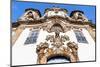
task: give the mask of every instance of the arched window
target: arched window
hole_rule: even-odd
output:
[[[58,24],[54,24],[51,28],[51,30],[50,28],[51,32],[63,32],[64,31],[61,25],[57,23]]]

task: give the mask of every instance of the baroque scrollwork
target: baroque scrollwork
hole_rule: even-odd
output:
[[[79,60],[78,55],[78,45],[74,42],[70,42],[69,36],[66,34],[61,34],[59,33],[64,33],[70,30],[71,29],[67,27],[66,28],[67,24],[63,22],[62,21],[57,19],[57,17],[54,19],[50,21],[52,22],[42,25],[44,26],[40,26],[43,27],[44,30],[48,31],[48,33],[50,33],[54,32],[56,34],[51,35],[47,35],[45,41],[46,42],[42,42],[38,45],[37,46],[36,51],[38,55],[38,58],[37,63],[40,64],[46,64],[48,63],[47,59],[48,61],[48,58],[59,55],[60,56],[70,57],[69,58],[70,60],[68,61],[73,62],[77,62]]]

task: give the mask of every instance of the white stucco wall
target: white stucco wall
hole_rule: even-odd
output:
[[[12,49],[12,65],[21,65],[32,64],[36,64],[37,63],[37,59],[36,48],[36,44],[37,46],[40,42],[44,42],[46,37],[47,34],[48,36],[48,33],[46,31],[40,30],[39,35],[37,41],[37,43],[33,44],[27,44],[25,45],[24,43],[29,34],[30,33],[29,28],[26,28],[19,37],[18,39],[15,43]],[[55,33],[50,33],[52,35]]]
[[[82,30],[82,31],[84,35],[85,36],[87,41],[88,41],[88,44],[80,43],[78,43],[79,45],[78,44],[79,48],[78,53],[80,61],[94,61],[95,59],[95,42],[94,41],[87,30],[83,29]]]
[[[32,44],[24,45],[24,43],[29,34],[30,30],[29,32],[29,28],[26,28],[22,33],[14,45],[12,49],[12,64],[15,65],[21,65],[32,64],[36,64],[37,62],[36,46],[37,45],[41,42],[44,42],[46,37],[47,34],[48,36],[48,33],[46,31],[40,30],[39,35],[37,41],[37,43],[36,44]],[[70,41],[73,42],[73,41],[77,43],[78,43],[79,48],[78,51],[79,60],[82,61],[86,61],[95,60],[95,43],[91,36],[90,35],[87,30],[83,29],[82,30],[82,31],[84,35],[85,36],[87,41],[88,41],[88,44],[80,43],[77,42],[75,35],[73,31],[74,30],[69,31],[66,33],[64,33],[70,37]],[[55,33],[50,33],[50,35],[52,35]],[[62,32],[61,35],[64,35]]]

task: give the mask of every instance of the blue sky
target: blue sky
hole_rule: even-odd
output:
[[[12,17],[12,22],[14,22],[18,20],[20,16],[21,17],[25,11],[25,9],[29,8],[33,8],[38,9],[41,13],[42,17],[44,13],[44,10],[47,8],[53,8],[51,7],[55,6],[69,10],[68,11],[68,15],[70,15],[71,11],[76,10],[81,10],[85,13],[86,17],[90,20],[92,20],[92,21],[95,25],[96,20],[95,19],[95,6],[90,6],[82,5],[78,5],[64,4],[56,4],[44,3],[30,2],[21,2],[13,0],[12,1],[12,15],[11,13]]]

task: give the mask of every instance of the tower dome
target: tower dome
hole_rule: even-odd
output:
[[[76,21],[88,22],[88,20],[84,14],[84,12],[79,10],[75,10],[71,12],[70,17],[73,19],[78,20]]]
[[[19,18],[19,21],[32,21],[40,18],[41,15],[39,10],[31,8],[27,8],[29,9],[25,9],[25,13]]]

